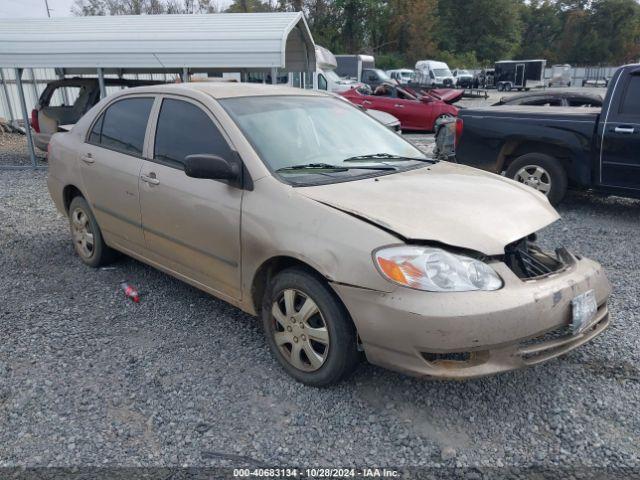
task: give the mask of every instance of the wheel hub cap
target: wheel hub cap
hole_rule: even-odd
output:
[[[272,306],[272,316],[274,328],[273,334],[276,344],[284,358],[297,369],[308,372],[318,370],[325,362],[328,354],[330,343],[328,330],[322,314],[313,299],[300,291],[293,289],[285,289],[278,297]]]
[[[548,195],[551,189],[551,181],[549,173],[543,168],[537,165],[529,165],[519,169],[514,178],[515,180],[537,190],[547,195]]]
[[[71,227],[74,243],[79,254],[85,258],[89,258],[92,256],[94,249],[94,237],[88,215],[83,210],[79,208],[73,211],[71,217]]]

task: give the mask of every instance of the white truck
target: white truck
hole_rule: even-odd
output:
[[[314,88],[321,90],[325,90],[336,93],[343,92],[362,85],[359,81],[351,78],[345,78],[341,77],[336,73],[337,63],[336,57],[327,49],[317,44],[315,48],[316,58],[316,68],[314,76]]]
[[[415,63],[415,82],[422,85],[433,87],[451,87],[455,86],[455,80],[449,67],[446,63],[432,60],[421,60]]]

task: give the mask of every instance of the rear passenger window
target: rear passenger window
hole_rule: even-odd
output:
[[[71,86],[66,86],[64,87],[60,87],[55,90],[51,96],[49,101],[47,105],[49,107],[64,107],[73,106],[75,102],[81,94],[81,87]],[[65,102],[65,94],[66,98],[67,102]]]
[[[640,75],[632,75],[627,85],[624,98],[619,110],[620,114],[636,116],[640,116]]]
[[[194,154],[211,154],[218,155],[224,158],[230,158],[231,149],[218,129],[207,114],[200,107],[188,102],[166,98],[162,103],[157,125],[155,138],[154,159],[173,167],[183,168],[184,157]]]
[[[110,106],[106,110],[94,125],[89,137],[89,142],[96,144],[105,148],[136,156],[142,156],[146,129],[150,112],[153,104],[153,98],[131,98],[118,101]]]
[[[100,142],[100,137],[102,129],[103,120],[105,115],[103,113],[95,123],[90,134],[89,139],[89,143],[95,144],[99,144]]]

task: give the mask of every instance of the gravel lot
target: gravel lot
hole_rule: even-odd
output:
[[[257,321],[234,308],[133,259],[122,258],[109,269],[91,270],[74,255],[65,219],[55,210],[46,190],[46,171],[0,171],[0,462],[0,466],[33,465],[205,466],[216,465],[378,466],[541,467],[640,466],[640,327],[638,322],[640,273],[640,201],[572,194],[560,209],[563,219],[542,233],[545,246],[563,245],[605,264],[615,289],[611,300],[612,326],[602,337],[562,358],[534,368],[464,383],[416,380],[364,364],[349,381],[332,389],[318,390],[300,385],[288,377],[270,356]],[[19,163],[16,157],[24,157],[23,137],[8,135],[0,138],[0,163]],[[127,279],[144,293],[140,305],[125,300],[118,283]]]

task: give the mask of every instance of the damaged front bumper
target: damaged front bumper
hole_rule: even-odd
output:
[[[533,279],[521,279],[503,262],[490,264],[505,282],[501,290],[448,293],[434,293],[399,287],[391,294],[338,284],[331,284],[348,309],[355,323],[367,357],[371,363],[417,376],[465,379],[498,373],[540,363],[565,353],[587,342],[605,330],[609,324],[607,302],[611,288],[602,267],[592,260],[566,255],[564,259],[565,268],[553,274]],[[573,334],[569,328],[572,318],[572,300],[577,296],[590,290],[594,291],[598,311],[581,332]]]

